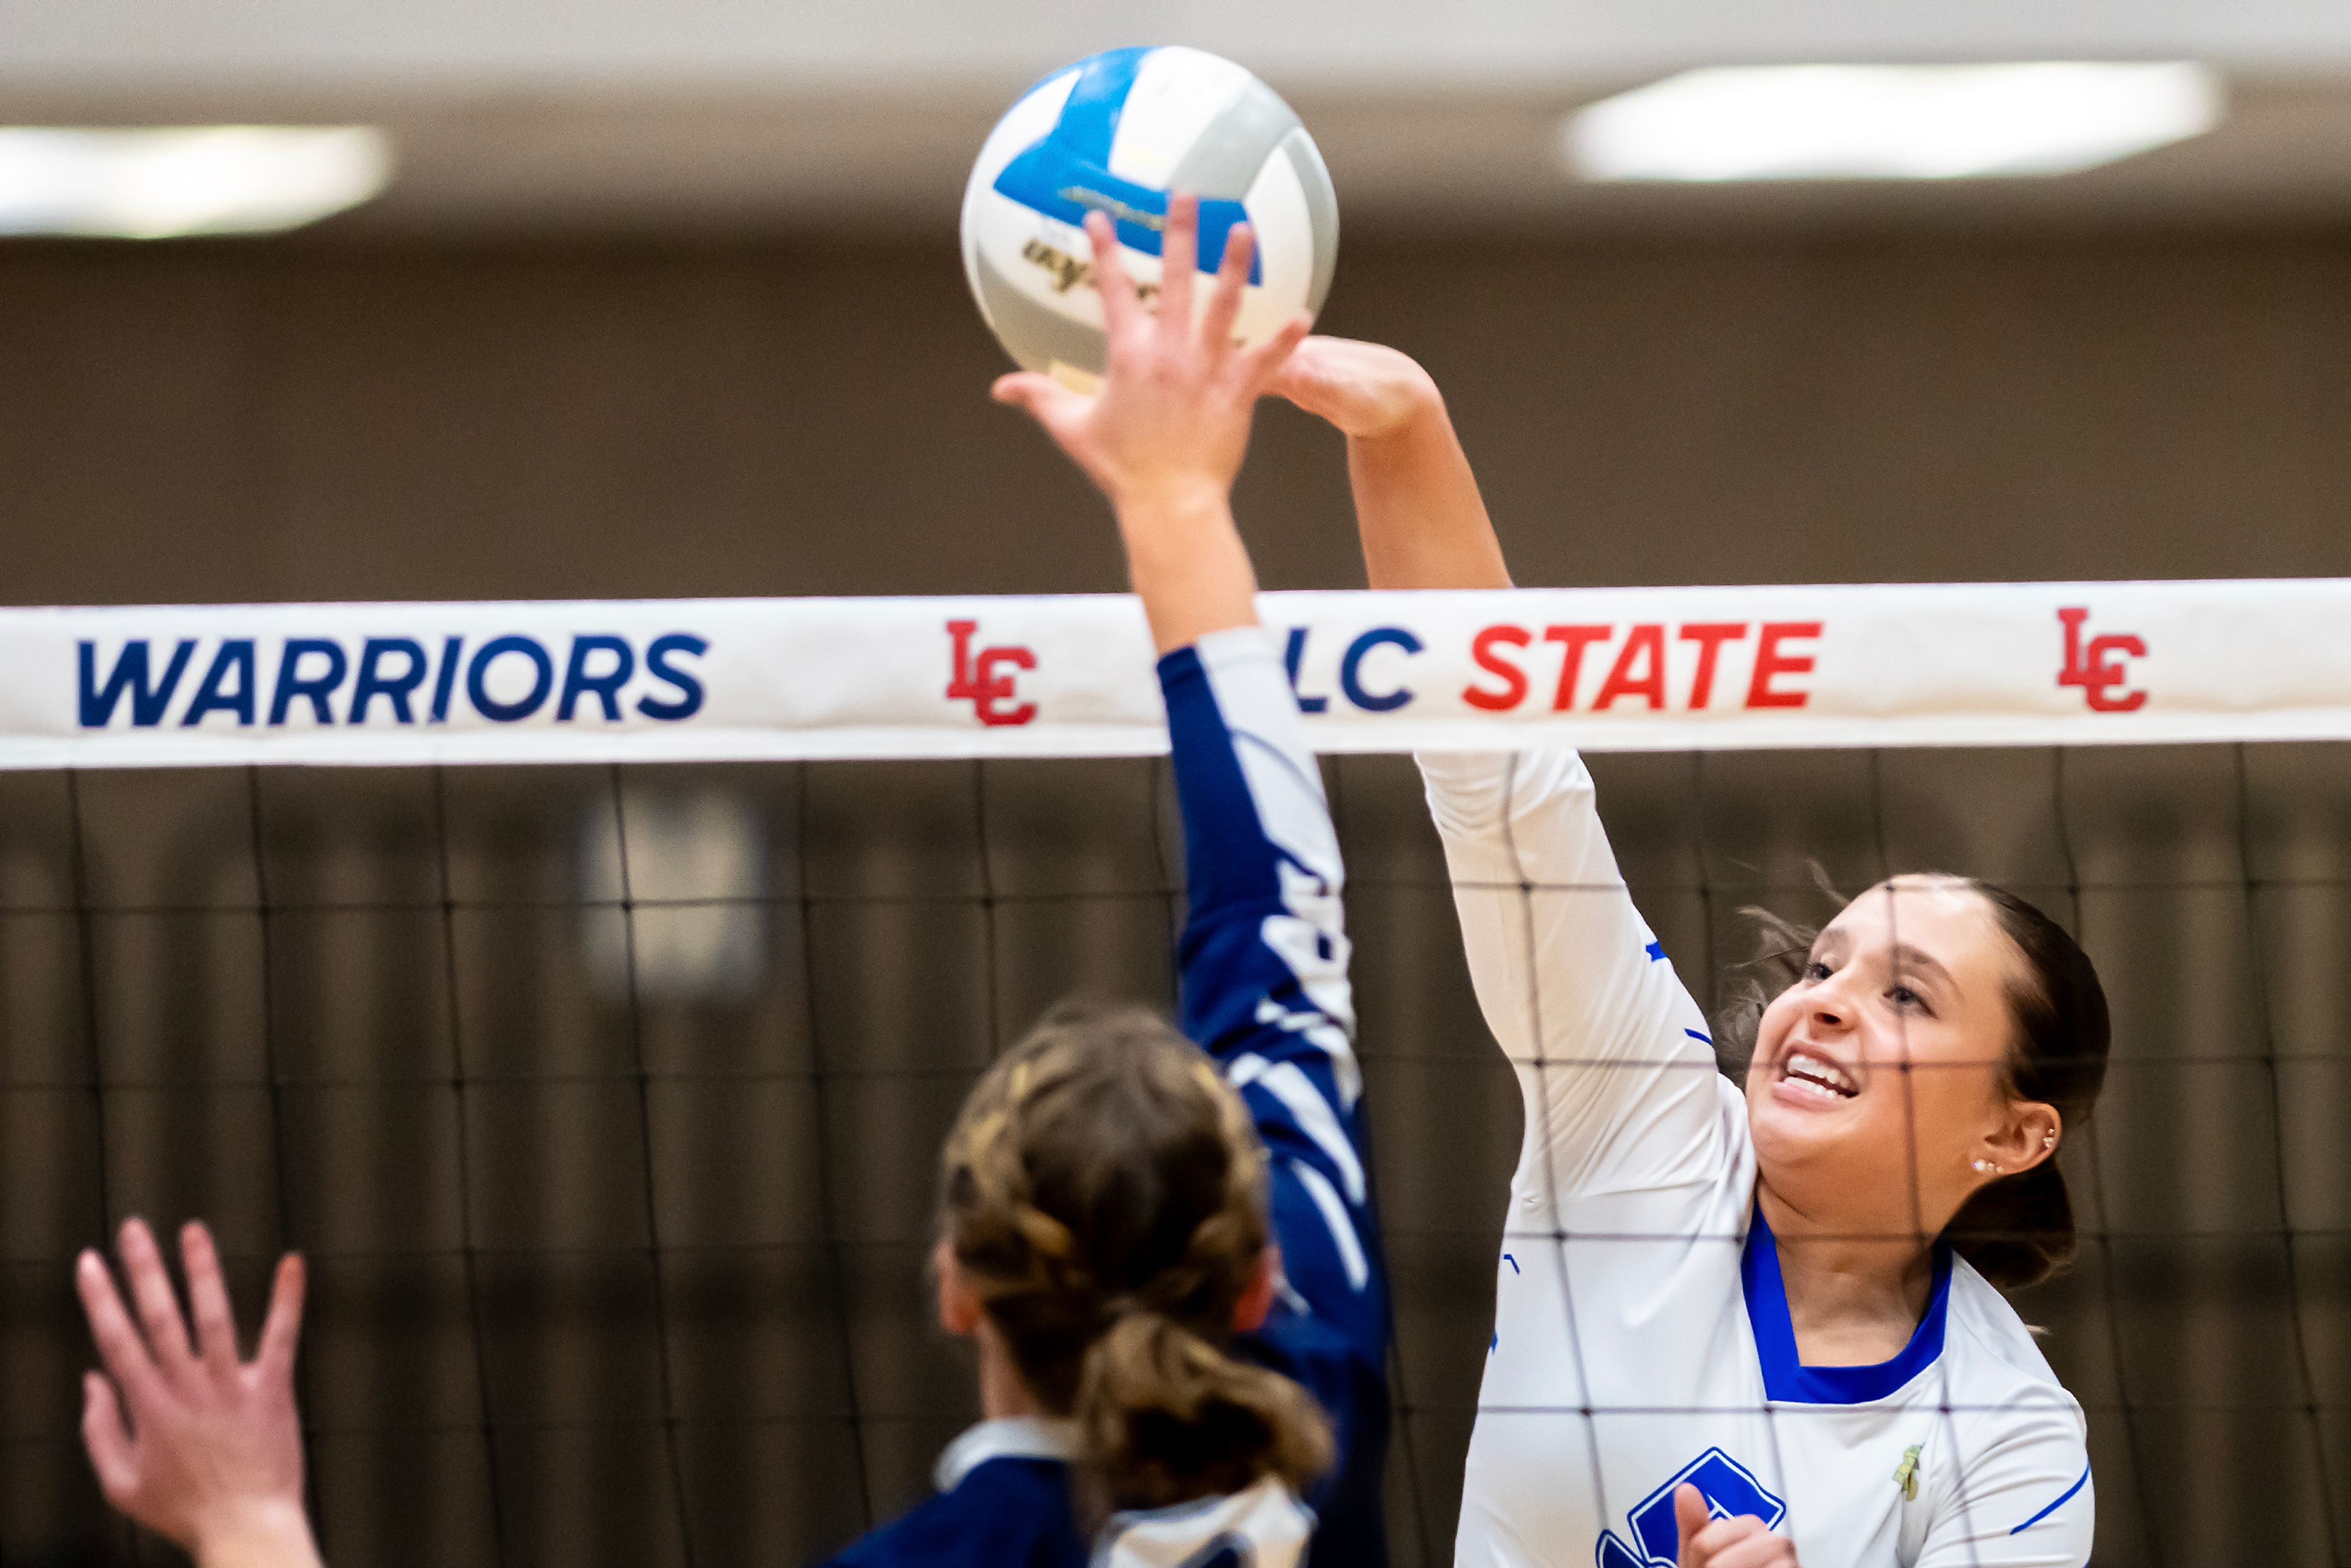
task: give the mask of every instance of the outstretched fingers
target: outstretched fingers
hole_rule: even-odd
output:
[[[139,1470],[132,1438],[127,1427],[114,1386],[99,1373],[89,1372],[84,1376],[85,1403],[81,1428],[86,1449],[105,1496],[118,1508],[137,1491]]]
[[[279,1260],[275,1275],[269,1307],[257,1342],[255,1365],[272,1379],[289,1377],[297,1351],[307,1290],[307,1269],[301,1255],[290,1252]]]
[[[998,402],[1021,409],[1038,422],[1058,443],[1081,418],[1090,399],[1047,375],[1034,372],[1014,372],[1001,376],[991,385],[991,397]]]
[[[1119,253],[1114,226],[1108,215],[1098,211],[1088,213],[1084,225],[1091,244],[1094,283],[1101,300],[1106,336],[1113,351],[1141,329],[1144,318],[1136,292]]]
[[[156,1364],[167,1378],[175,1378],[193,1364],[193,1355],[180,1306],[162,1255],[152,1235],[143,1220],[133,1218],[122,1226],[119,1249],[135,1307]]]
[[[1311,329],[1311,319],[1301,311],[1293,315],[1264,340],[1235,356],[1236,374],[1252,395],[1260,395],[1269,390],[1280,369]]]
[[[103,1260],[93,1250],[85,1250],[77,1262],[76,1283],[97,1349],[107,1371],[130,1398],[135,1410],[165,1397],[164,1381],[146,1342],[132,1322]]]
[[[1162,267],[1157,327],[1162,341],[1178,345],[1187,340],[1191,330],[1198,237],[1198,200],[1189,193],[1171,193],[1168,200],[1161,246]]]
[[[1220,361],[1231,349],[1235,326],[1242,305],[1254,246],[1253,230],[1246,224],[1237,224],[1228,231],[1212,293],[1200,323],[1200,339],[1212,361]]]
[[[208,1373],[219,1378],[234,1374],[238,1363],[236,1335],[234,1319],[215,1247],[207,1228],[199,1222],[191,1222],[182,1228],[181,1252],[187,1281],[191,1314],[194,1320],[197,1352]]]

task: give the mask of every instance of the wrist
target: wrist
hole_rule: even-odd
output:
[[[1120,501],[1118,514],[1131,581],[1142,602],[1160,653],[1195,643],[1203,633],[1255,621],[1255,580],[1222,486],[1161,490]]]
[[[1206,539],[1234,530],[1228,494],[1224,486],[1211,481],[1153,486],[1121,494],[1113,503],[1120,531],[1130,559],[1139,566],[1149,561],[1195,552]]]
[[[199,1568],[318,1568],[321,1563],[305,1509],[298,1500],[254,1501],[201,1525],[188,1547]]]
[[[1216,517],[1229,510],[1230,482],[1205,475],[1185,475],[1106,486],[1115,514],[1122,526]]]
[[[1349,446],[1357,452],[1412,446],[1447,430],[1450,422],[1441,393],[1433,380],[1423,374],[1392,392],[1388,406],[1381,411],[1386,415],[1369,430],[1348,434]]]

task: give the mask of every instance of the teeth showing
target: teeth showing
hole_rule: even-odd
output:
[[[1857,1087],[1845,1073],[1833,1063],[1803,1051],[1795,1051],[1788,1057],[1782,1068],[1782,1080],[1796,1084],[1808,1092],[1825,1100],[1835,1100],[1851,1097],[1857,1092]]]

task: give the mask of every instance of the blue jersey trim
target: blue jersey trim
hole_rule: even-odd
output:
[[[1782,1403],[1848,1406],[1886,1398],[1932,1364],[1943,1349],[1952,1260],[1950,1247],[1938,1240],[1933,1250],[1933,1277],[1928,1307],[1907,1343],[1894,1358],[1872,1365],[1808,1366],[1801,1362],[1787,1303],[1775,1239],[1759,1205],[1755,1207],[1741,1259],[1742,1287],[1768,1399]]]
[[[2087,1463],[2080,1478],[2062,1494],[2034,1515],[2011,1530],[2009,1533],[2014,1535],[2023,1531],[2050,1515],[2078,1493],[2090,1479],[2090,1469]]]

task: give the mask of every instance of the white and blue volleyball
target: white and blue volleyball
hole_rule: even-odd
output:
[[[969,285],[989,327],[1018,364],[1085,388],[1104,368],[1105,344],[1083,223],[1090,210],[1113,218],[1127,268],[1148,299],[1161,277],[1161,235],[1170,191],[1191,193],[1200,199],[1199,270],[1215,272],[1232,226],[1246,220],[1257,239],[1237,332],[1243,343],[1259,341],[1297,311],[1319,312],[1335,268],[1338,222],[1335,196],[1321,154],[1293,110],[1243,67],[1197,49],[1166,47],[1118,49],[1092,56],[1046,78],[1019,99],[989,134],[970,178],[962,212],[962,247]]]

